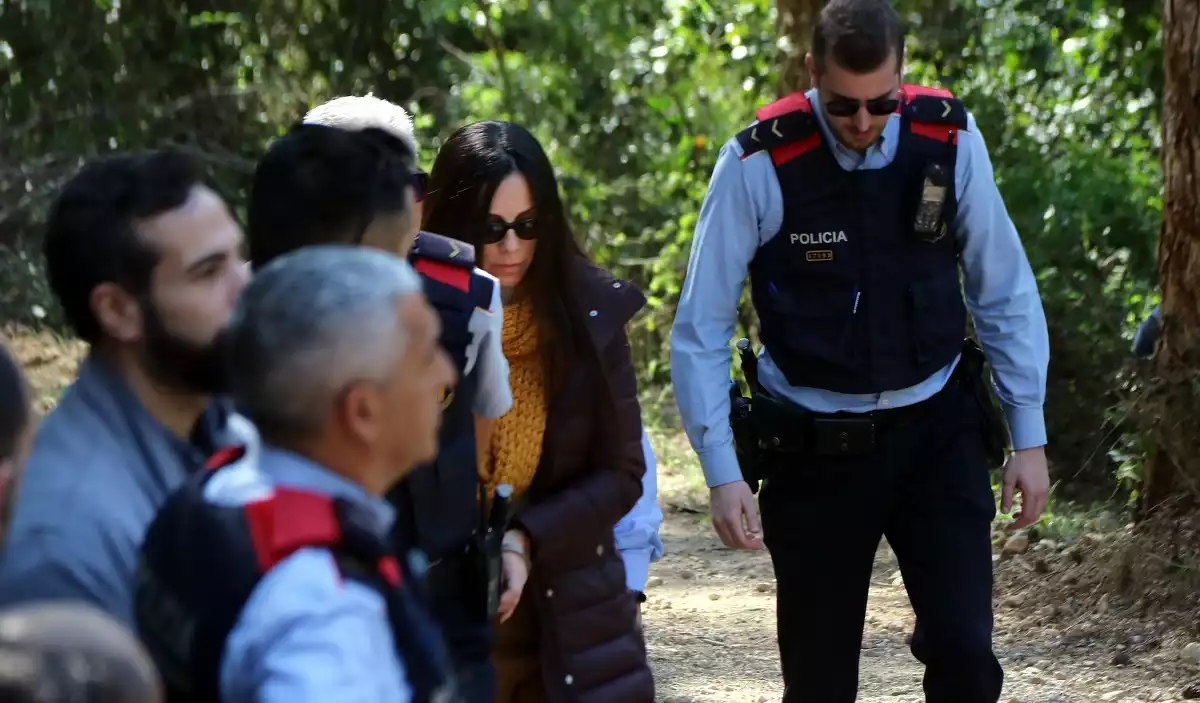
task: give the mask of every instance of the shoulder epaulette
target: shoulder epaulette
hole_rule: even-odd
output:
[[[410,259],[428,259],[467,269],[473,269],[476,265],[475,251],[473,246],[467,243],[434,233],[422,231],[419,232],[410,252]]]
[[[948,128],[953,131],[967,129],[967,111],[962,101],[956,98],[950,90],[914,85],[904,85],[901,90],[904,101],[901,115],[915,127],[926,125],[939,130],[944,136]]]
[[[420,231],[409,255],[409,259],[415,270],[421,275],[466,292],[471,290],[471,274],[475,267],[475,253],[472,245],[441,235]]]
[[[803,92],[795,92],[761,108],[756,113],[758,122],[739,133],[736,138],[743,151],[743,159],[761,151],[770,151],[776,164],[786,161],[816,146],[820,140],[820,131],[810,102]]]

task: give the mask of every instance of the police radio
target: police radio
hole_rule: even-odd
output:
[[[947,228],[942,216],[950,181],[947,169],[942,163],[932,162],[927,164],[924,170],[920,195],[912,228],[920,240],[931,243],[936,242],[945,235]]]

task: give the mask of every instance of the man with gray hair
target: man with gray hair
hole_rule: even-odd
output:
[[[403,259],[367,247],[317,244],[280,257],[257,273],[236,307],[225,341],[231,366],[230,394],[256,426],[262,439],[215,454],[205,471],[173,495],[152,524],[143,547],[136,602],[138,626],[165,680],[171,700],[276,703],[347,701],[454,701],[449,661],[439,634],[415,590],[423,566],[396,557],[389,536],[395,512],[382,495],[416,465],[436,455],[441,396],[457,379],[452,364],[438,343],[440,323],[421,291],[421,279]]]

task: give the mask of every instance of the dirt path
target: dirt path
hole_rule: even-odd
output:
[[[668,508],[661,533],[668,553],[652,569],[644,620],[661,701],[672,703],[729,703],[779,701],[782,693],[774,635],[774,584],[768,554],[728,551],[715,536],[703,516]],[[1027,627],[1028,611],[1037,608],[1012,593],[998,593],[997,649],[1007,673],[1003,701],[1074,703],[1182,700],[1182,683],[1174,654],[1140,654],[1135,646],[1126,646],[1109,638],[1066,636],[1057,626]],[[892,556],[885,544],[877,557],[861,664],[860,701],[897,703],[923,700],[920,691],[921,668],[909,653],[904,640],[912,625],[911,611]],[[1123,660],[1129,654],[1129,664],[1113,664],[1114,656]]]

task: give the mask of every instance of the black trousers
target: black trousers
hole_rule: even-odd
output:
[[[918,623],[911,651],[925,666],[924,689],[927,703],[996,703],[1001,695],[1003,671],[992,650],[992,596],[991,523],[997,511],[983,452],[981,414],[967,390],[954,381],[905,419],[881,420],[873,454],[853,458],[801,455],[776,469],[759,494],[765,542],[772,558],[777,584],[777,630],[785,686],[784,703],[850,703],[856,700],[860,653],[873,560],[881,537],[885,535],[897,558]]]

